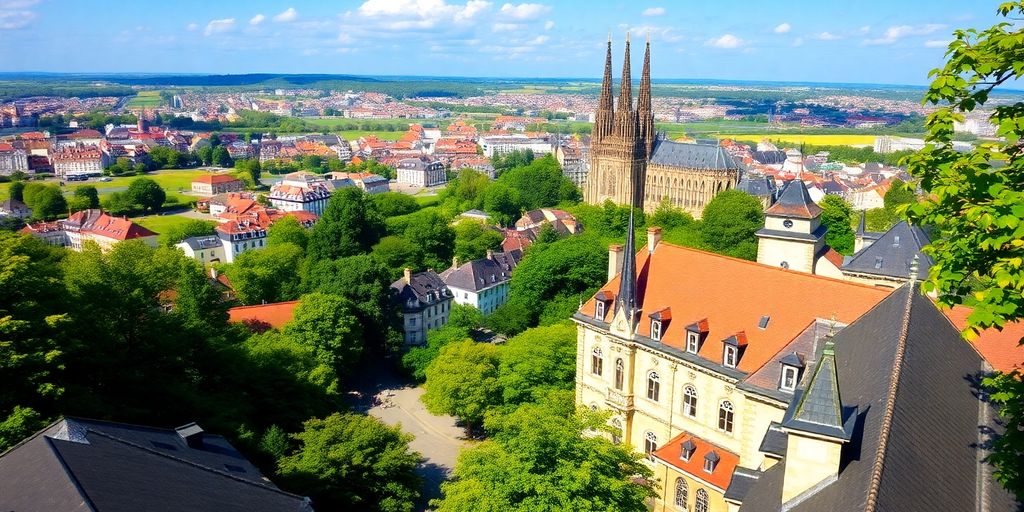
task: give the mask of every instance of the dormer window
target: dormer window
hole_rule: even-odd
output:
[[[738,362],[747,343],[746,337],[745,333],[741,331],[723,340],[723,354],[722,365],[731,368],[737,367]]]
[[[651,334],[650,336],[653,340],[660,341],[661,339],[662,322],[658,320],[651,320]]]
[[[733,346],[726,346],[724,351],[723,360],[723,365],[731,368],[735,368],[737,363],[738,357],[738,349]]]
[[[686,351],[692,354],[696,354],[699,349],[699,341],[700,337],[698,332],[687,331],[687,338]]]
[[[680,458],[684,461],[689,461],[693,455],[696,449],[696,444],[690,439],[688,439],[680,445]]]
[[[671,319],[671,313],[669,308],[665,308],[656,311],[650,314],[649,317],[651,321],[650,328],[650,338],[656,341],[660,341],[663,337],[665,329]]]
[[[800,374],[804,366],[803,357],[799,354],[794,352],[786,356],[780,360],[781,366],[781,370],[779,384],[779,390],[793,392],[798,385],[800,378]]]
[[[603,321],[609,304],[615,298],[612,292],[602,290],[595,295],[595,319]]]
[[[704,457],[704,471],[707,473],[713,473],[721,457],[716,452],[712,450]]]

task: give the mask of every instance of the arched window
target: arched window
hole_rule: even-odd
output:
[[[702,488],[697,490],[695,494],[696,494],[694,512],[708,512],[708,500],[709,502],[708,494],[706,490]]]
[[[733,405],[727,400],[720,403],[718,429],[731,433],[733,430],[733,424],[734,416]]]
[[[593,375],[601,376],[603,371],[603,360],[601,348],[595,347],[592,353],[592,366],[591,370]]]
[[[624,364],[622,358],[617,358],[615,364],[614,385],[617,390],[622,390],[624,383]]]
[[[654,401],[658,401],[660,394],[660,379],[657,373],[653,371],[648,374],[647,387],[647,398]]]
[[[658,440],[656,435],[652,432],[649,431],[645,433],[644,450],[647,455],[648,459],[653,461],[653,452],[657,450],[657,446]]]
[[[622,424],[621,419],[615,418],[611,421],[611,425],[614,431],[612,434],[612,440],[613,444],[617,445],[621,443],[622,437]]]
[[[693,386],[687,385],[684,389],[683,411],[684,415],[691,418],[695,418],[697,413],[697,401],[698,397],[696,389]]]
[[[685,510],[687,506],[688,492],[688,486],[683,478],[680,477],[676,479],[674,505],[680,509]]]

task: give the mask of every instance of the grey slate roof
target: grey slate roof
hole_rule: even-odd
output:
[[[137,511],[231,511],[246,512],[279,511],[312,511],[306,498],[281,491],[268,481],[221,436],[202,434],[203,447],[191,449],[174,430],[144,427],[73,418],[58,421],[0,456],[0,510],[60,512],[86,510],[102,512]]]
[[[756,197],[772,197],[773,199],[777,192],[774,180],[770,177],[759,174],[749,173],[745,173],[736,185],[736,189],[747,193]]]
[[[779,150],[771,150],[769,151],[756,151],[752,152],[752,158],[760,164],[771,165],[777,165],[784,164],[787,157],[785,151]]]
[[[933,262],[930,256],[921,253],[921,248],[931,242],[922,229],[918,227],[909,225],[906,221],[901,221],[879,237],[876,241],[853,256],[851,260],[843,265],[841,270],[845,272],[851,272],[904,279],[909,279],[911,263],[915,256],[919,256],[918,267],[919,275],[926,275]]]
[[[766,454],[775,456],[780,458],[786,455],[788,444],[788,434],[782,430],[780,423],[775,422],[771,422],[759,446],[759,451]]]
[[[766,210],[766,214],[810,219],[820,214],[822,210],[811,198],[804,183],[800,180],[790,180],[782,189],[776,202]]]
[[[221,241],[219,237],[215,235],[208,235],[204,236],[196,236],[187,238],[181,241],[190,247],[193,251],[196,251],[215,248],[221,246]]]
[[[747,493],[760,477],[762,472],[737,466],[734,471],[724,495],[724,499],[728,501],[742,502]]]
[[[391,288],[395,291],[397,299],[403,304],[406,311],[412,311],[451,297],[451,293],[438,274],[432,270],[411,274],[410,282],[406,282],[404,277],[391,284]]]
[[[859,411],[853,439],[843,447],[837,480],[819,487],[801,501],[786,504],[785,509],[797,512],[829,510],[840,512],[865,510],[876,463],[882,469],[878,479],[876,511],[1005,511],[1017,509],[1016,501],[991,478],[991,467],[978,461],[985,455],[981,449],[986,429],[995,425],[991,407],[978,399],[972,386],[987,365],[929,299],[919,294],[913,284],[906,284],[834,337],[836,370],[840,393],[847,405],[857,406]],[[746,495],[741,512],[782,511],[781,498],[786,459],[762,474]],[[887,444],[879,444],[884,417],[892,418]],[[897,373],[896,391],[890,402],[888,391]],[[903,344],[903,358],[896,360],[897,350]]]
[[[827,342],[822,355],[805,388],[796,392],[781,423],[784,428],[808,432],[846,440],[851,438],[857,411],[856,406],[844,406],[841,400],[833,349]]]
[[[659,139],[654,146],[649,163],[682,168],[712,170],[737,170],[739,167],[731,155],[723,148],[717,145],[684,143],[663,139]]]
[[[467,262],[457,267],[452,267],[442,272],[440,277],[448,287],[476,292],[510,280],[512,272],[517,265],[522,256],[521,251],[516,250],[509,252],[500,252],[492,253],[489,258],[483,258]]]

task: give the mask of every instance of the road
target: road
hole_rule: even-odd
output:
[[[403,431],[415,437],[409,446],[421,454],[425,460],[417,470],[424,480],[423,497],[417,510],[427,510],[427,500],[440,496],[440,484],[447,479],[455,465],[458,455],[470,442],[466,440],[464,429],[457,427],[454,417],[433,415],[427,411],[420,400],[424,390],[419,387],[413,387],[388,368],[381,368],[365,373],[373,375],[373,382],[359,386],[364,396],[355,406],[356,410],[364,411],[390,425],[400,425]],[[391,406],[377,405],[372,407],[372,399],[375,395],[385,399],[390,398]]]

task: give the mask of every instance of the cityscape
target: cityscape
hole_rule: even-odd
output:
[[[774,2],[732,9],[711,4],[506,3],[483,0],[349,0],[330,7],[314,2],[209,5],[188,0],[167,13],[119,1],[93,7],[39,0],[0,1],[0,154],[0,510],[33,511],[665,511],[1024,511],[1024,188],[1022,67],[1024,3],[895,2],[859,9]]]

